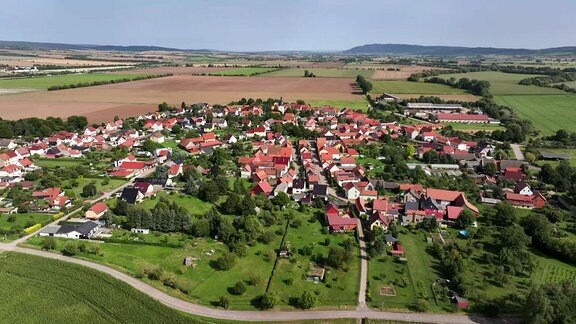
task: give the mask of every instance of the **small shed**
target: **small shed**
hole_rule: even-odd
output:
[[[183,264],[187,267],[196,267],[197,261],[200,259],[196,258],[192,257],[193,256],[189,256],[184,259]]]
[[[318,282],[324,280],[325,273],[325,269],[323,268],[313,268],[307,273],[306,278],[306,279],[311,281]]]
[[[468,300],[464,298],[457,295],[456,295],[451,298],[451,302],[456,305],[459,309],[464,309],[468,308],[469,304]]]
[[[136,228],[132,228],[131,231],[132,233],[141,234],[149,234],[150,230],[148,229],[142,229]]]

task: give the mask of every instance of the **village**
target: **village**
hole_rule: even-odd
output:
[[[82,132],[59,131],[45,138],[1,140],[0,185],[4,192],[1,202],[3,240],[14,239],[42,228],[35,245],[46,245],[46,237],[117,242],[132,240],[147,242],[154,232],[173,233],[182,242],[181,232],[196,237],[214,237],[241,257],[234,239],[227,239],[221,224],[230,224],[243,233],[242,243],[277,244],[274,258],[290,259],[297,251],[290,227],[314,214],[322,230],[314,233],[325,244],[326,260],[302,252],[306,279],[322,283],[326,269],[360,268],[357,264],[344,266],[330,259],[339,250],[329,248],[331,238],[346,247],[346,254],[375,258],[389,254],[397,264],[393,265],[370,261],[370,273],[384,274],[386,266],[404,274],[393,280],[371,280],[367,301],[377,305],[405,298],[405,304],[426,308],[468,307],[467,299],[454,291],[442,292],[416,278],[411,284],[407,274],[418,261],[410,258],[425,253],[426,246],[464,240],[478,227],[484,211],[505,204],[523,210],[546,207],[550,196],[532,174],[535,167],[522,160],[500,158],[511,155],[509,145],[492,141],[476,141],[445,135],[443,122],[498,123],[477,112],[461,113],[462,107],[457,105],[407,104],[405,116],[396,121],[385,121],[372,117],[370,112],[328,106],[316,107],[303,103],[285,103],[281,100],[261,104],[217,106],[198,104],[176,108],[161,104],[158,111],[127,120],[120,119],[101,125],[86,126]],[[184,259],[184,266],[195,267],[202,256],[220,254],[218,260],[229,254],[206,243],[201,251]],[[220,227],[203,229],[205,219],[212,219],[214,212],[236,216],[228,223],[220,219]],[[404,244],[406,230],[427,229],[426,241],[416,243],[411,235]],[[160,202],[173,213],[169,225],[157,218]],[[367,249],[352,253],[349,239],[366,238]],[[278,228],[267,242],[261,237],[268,232],[263,227],[276,228],[286,217],[285,230]],[[255,233],[240,219],[244,216],[258,218]],[[81,212],[58,223],[44,226],[75,210]],[[164,244],[174,245],[173,236],[164,236]],[[450,280],[432,276],[431,283],[440,280],[446,285]],[[351,295],[343,298],[338,304],[350,303]],[[30,218],[10,225],[14,218],[26,218]],[[287,274],[294,270],[282,262]],[[187,210],[180,216],[178,209],[183,205]],[[151,214],[137,215],[144,210],[152,210]],[[431,121],[415,122],[419,116]],[[77,250],[62,253],[83,254]],[[278,218],[268,222],[265,217]]]

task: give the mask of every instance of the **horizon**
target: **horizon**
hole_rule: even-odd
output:
[[[8,0],[3,7],[9,14],[0,21],[0,39],[10,39],[29,42],[123,46],[154,46],[183,49],[206,49],[233,52],[294,51],[331,52],[344,50],[366,44],[414,44],[425,46],[489,47],[498,48],[533,49],[569,46],[576,43],[576,36],[561,31],[576,30],[576,23],[571,16],[576,10],[576,3],[566,0],[554,0],[553,5],[533,0],[523,2],[522,6],[490,0],[479,3],[464,3],[454,0],[442,0],[432,3],[418,0],[400,1],[365,1],[360,5],[352,5],[342,0],[292,1],[287,4],[257,0],[239,3],[229,0],[223,0],[216,3],[204,1],[184,2],[176,0],[160,3],[149,1],[128,1],[119,3],[107,0],[96,3],[77,3],[72,1]],[[490,18],[489,24],[482,13],[486,13]]]

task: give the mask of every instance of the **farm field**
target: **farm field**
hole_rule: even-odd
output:
[[[221,71],[225,70],[230,68],[220,67],[187,67],[181,66],[177,67],[171,66],[163,66],[161,67],[143,68],[135,69],[119,72],[114,72],[112,73],[133,74],[163,74],[170,73],[176,75],[198,75]]]
[[[142,77],[147,75],[147,74],[105,73],[88,73],[84,74],[74,74],[51,76],[20,78],[0,79],[0,88],[5,88],[12,89],[16,88],[31,89],[29,88],[37,89],[41,89],[45,90],[52,86],[56,86],[83,83],[89,83],[99,81],[107,81],[118,80],[128,78]]]
[[[416,93],[413,93],[409,94],[394,94],[395,96],[400,98],[403,99],[418,98],[422,96],[433,96],[438,97],[444,100],[448,101],[452,100],[459,101],[476,102],[479,98],[472,94],[428,94]]]
[[[559,85],[563,83],[570,87],[576,87],[576,81],[571,81],[569,82],[555,83]]]
[[[443,94],[452,95],[456,95],[467,94],[464,90],[454,88],[444,85],[420,82],[398,81],[372,81],[373,87],[372,93],[382,94],[380,93],[399,94],[408,94],[431,95]]]
[[[568,154],[570,155],[570,159],[568,159],[568,160],[571,166],[576,166],[576,149],[555,149],[544,148],[540,149],[541,154],[542,153],[544,152],[549,153],[563,153]],[[560,161],[548,160],[539,160],[537,164],[542,165],[548,163],[554,166],[558,165]]]
[[[285,78],[281,77],[265,78],[228,77],[181,75],[146,80],[84,88],[45,92],[36,92],[0,96],[0,110],[4,119],[19,119],[33,115],[40,118],[51,116],[66,117],[73,114],[86,116],[89,122],[97,122],[110,121],[115,114],[122,118],[156,110],[159,103],[166,101],[168,104],[179,106],[181,102],[202,102],[226,104],[243,98],[277,98],[282,97],[287,101],[306,100],[338,100],[357,101],[360,96],[354,94],[350,78]]]
[[[493,71],[485,71],[481,72],[462,73],[454,74],[442,74],[437,77],[448,79],[452,77],[456,79],[464,78],[490,81],[490,91],[494,96],[507,95],[527,95],[550,94],[561,94],[566,93],[558,89],[530,86],[519,85],[518,82],[523,79],[537,76],[539,75],[505,73]]]
[[[457,123],[444,123],[445,126],[451,126],[453,129],[458,130],[470,132],[475,132],[480,131],[491,132],[497,130],[506,130],[503,126],[495,124],[477,124]]]
[[[242,68],[237,68],[227,69],[220,71],[210,73],[210,75],[225,76],[249,76],[258,74],[262,74],[275,71],[278,68],[258,67],[240,67]]]
[[[73,323],[102,323],[119,322],[130,323],[143,322],[172,323],[185,323],[191,321],[189,317],[165,306],[124,283],[98,271],[72,264],[40,257],[14,253],[0,254],[0,273],[3,279],[0,283],[0,288],[3,292],[0,297],[0,316],[3,322],[43,323],[50,319],[58,319],[58,322]]]
[[[576,95],[564,94],[559,95],[503,96],[496,96],[495,99],[497,103],[515,108],[521,117],[531,120],[535,128],[545,135],[550,135],[554,133],[559,129],[573,130],[576,123],[576,112],[574,108],[576,105]]]
[[[533,279],[536,284],[542,284],[552,282],[561,282],[566,280],[571,281],[576,281],[576,269],[575,267],[552,258],[538,254],[536,254],[536,259],[538,262],[538,268],[533,276]]]
[[[321,68],[289,68],[267,73],[259,75],[265,77],[304,77],[305,69],[312,73],[318,77],[328,77],[353,78],[355,79],[357,75],[361,75],[367,78],[371,77],[374,71],[372,70],[339,69]]]

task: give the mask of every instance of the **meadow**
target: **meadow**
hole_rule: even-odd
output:
[[[366,78],[370,78],[374,72],[373,70],[365,70],[343,69],[317,68],[289,68],[263,74],[260,76],[267,77],[304,77],[305,69],[312,73],[317,77],[338,77],[342,78],[346,77],[355,79],[357,75],[361,75]]]
[[[195,197],[181,195],[175,194],[171,195],[165,192],[158,193],[156,198],[148,199],[144,200],[140,205],[142,207],[148,209],[153,209],[155,205],[159,202],[160,198],[163,197],[167,199],[171,202],[175,202],[179,206],[186,208],[190,213],[192,215],[203,215],[207,213],[213,206],[211,203],[205,202]]]
[[[550,135],[554,133],[559,129],[574,130],[574,125],[576,125],[576,112],[573,107],[576,107],[576,95],[564,94],[558,95],[535,95],[501,96],[496,96],[495,99],[497,103],[515,108],[521,117],[531,120],[536,130],[540,131],[544,135]]]
[[[490,81],[490,91],[494,96],[505,95],[527,95],[550,94],[560,94],[564,93],[563,91],[551,88],[519,85],[518,82],[523,79],[537,76],[539,75],[505,73],[494,71],[485,71],[481,72],[462,73],[454,74],[442,74],[437,76],[446,80],[452,77],[456,79],[464,78]]]
[[[0,283],[1,294],[0,295],[0,317],[4,323],[45,323],[49,322],[74,323],[181,323],[191,322],[191,318],[167,307],[122,282],[95,270],[64,262],[28,255],[13,253],[0,254],[0,273],[3,279]]]
[[[75,167],[83,164],[88,161],[85,159],[67,159],[61,158],[57,159],[37,158],[39,159],[34,159],[34,164],[40,167],[45,168],[68,167]]]
[[[52,218],[52,214],[28,213],[19,213],[12,215],[0,214],[0,231],[7,231],[6,235],[0,235],[0,242],[8,242],[18,238],[23,232],[25,228],[39,223],[44,224],[49,222]],[[11,216],[13,216],[14,221],[12,221]]]
[[[504,130],[506,129],[502,126],[498,124],[478,124],[458,123],[444,123],[445,126],[450,126],[454,129],[456,130],[460,130],[466,132],[475,132],[480,131],[491,132],[497,130]]]
[[[575,166],[576,166],[576,149],[558,149],[546,148],[542,148],[541,150],[540,148],[540,153],[562,153],[570,155],[569,161],[570,165]],[[554,166],[558,165],[560,161],[550,160],[539,160],[537,164],[542,165],[548,163]]]
[[[467,94],[464,90],[454,88],[445,85],[420,82],[398,81],[371,81],[373,85],[372,93],[381,94],[381,93],[400,94],[411,94],[432,95],[441,94],[452,95]]]
[[[331,106],[339,109],[344,108],[351,108],[355,110],[358,109],[366,111],[369,103],[360,96],[358,101],[342,100],[311,100],[306,103],[316,107]]]
[[[0,88],[24,88],[43,89],[45,90],[53,86],[58,86],[82,83],[89,83],[101,81],[109,81],[125,79],[131,79],[148,75],[146,74],[134,74],[100,73],[88,73],[86,74],[73,74],[50,76],[2,79],[0,81]]]
[[[260,67],[239,67],[241,68],[236,68],[215,72],[209,73],[209,75],[220,76],[250,76],[262,74],[272,72],[278,70],[278,68]]]

